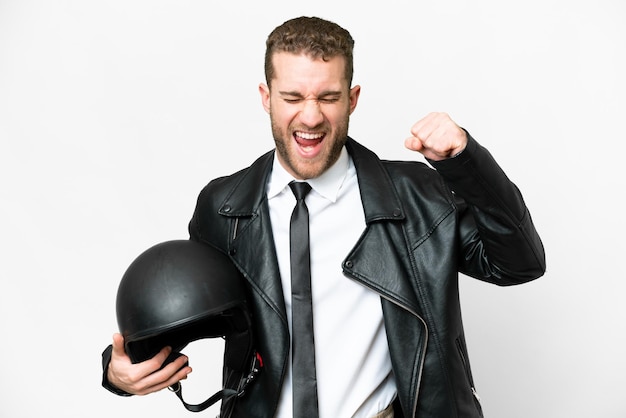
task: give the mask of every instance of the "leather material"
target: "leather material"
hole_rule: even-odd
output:
[[[366,222],[366,230],[342,264],[344,275],[380,294],[401,412],[406,417],[482,417],[482,412],[475,391],[464,337],[458,291],[458,272],[496,285],[512,285],[526,282],[541,276],[545,270],[545,257],[542,244],[518,189],[509,180],[488,152],[468,135],[469,144],[459,156],[440,162],[431,162],[437,171],[422,163],[381,161],[375,154],[350,138],[346,145],[356,167]],[[233,417],[274,417],[288,361],[289,337],[283,295],[273,241],[265,189],[273,158],[272,150],[240,172],[212,181],[201,191],[189,228],[191,239],[211,243],[228,253],[249,284],[250,299],[258,350],[263,356],[265,367],[257,382],[237,404]]]

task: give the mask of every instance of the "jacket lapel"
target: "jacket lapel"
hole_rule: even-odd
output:
[[[275,249],[266,193],[266,186],[273,159],[273,151],[259,158],[250,168],[244,177],[231,191],[219,210],[219,214],[232,218],[231,235],[229,239],[229,253],[251,285],[272,308],[286,324],[286,311]]]
[[[395,188],[380,160],[374,153],[350,138],[346,145],[356,168],[366,223],[366,229],[359,241],[343,262],[344,271],[385,298],[414,313],[419,313],[419,308],[415,294],[415,290],[408,279],[414,275],[410,270],[409,256],[407,252],[408,245],[403,238],[402,223],[406,215]]]

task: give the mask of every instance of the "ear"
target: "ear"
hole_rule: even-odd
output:
[[[355,85],[350,91],[350,115],[355,110],[360,94],[361,89],[360,85]]]
[[[259,94],[260,92],[263,107],[267,113],[270,113],[270,92],[269,87],[265,84],[261,83],[260,85],[259,83]]]

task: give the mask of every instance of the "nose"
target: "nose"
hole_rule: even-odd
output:
[[[301,111],[299,116],[300,122],[308,127],[313,128],[323,123],[324,117],[318,101],[316,100],[305,100]]]

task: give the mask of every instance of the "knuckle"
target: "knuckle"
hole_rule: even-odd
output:
[[[141,373],[137,370],[132,370],[128,372],[126,379],[123,379],[128,383],[136,386],[136,382],[140,381],[143,377],[142,373]]]

